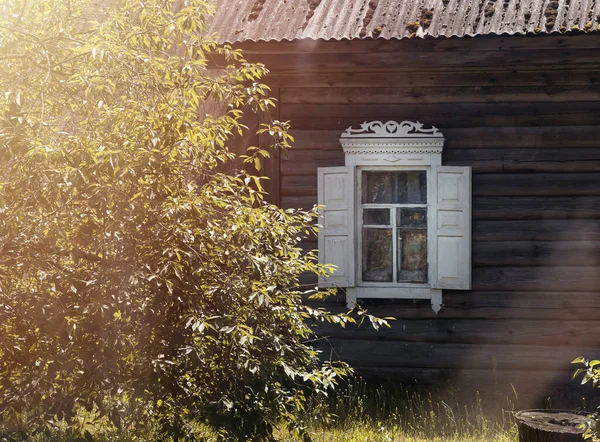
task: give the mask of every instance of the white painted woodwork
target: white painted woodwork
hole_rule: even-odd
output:
[[[431,284],[432,288],[443,289],[469,290],[471,286],[471,167],[461,167],[434,166],[432,170],[432,181],[434,186],[435,222],[434,228],[435,236],[434,252],[431,258],[432,266],[432,277]]]
[[[425,171],[428,173],[429,168],[425,167],[418,167],[400,166],[392,167],[384,166],[375,168],[361,167],[355,167],[355,213],[356,211],[355,220],[356,232],[355,236],[356,252],[356,265],[357,271],[356,279],[357,285],[365,287],[371,287],[370,291],[376,296],[367,296],[373,298],[393,298],[426,299],[421,297],[404,296],[408,291],[401,293],[397,292],[399,288],[408,289],[415,287],[422,288],[423,284],[417,283],[395,282],[397,277],[398,257],[397,245],[394,239],[392,257],[393,263],[393,276],[394,282],[370,282],[362,281],[363,266],[361,254],[363,245],[362,240],[361,227],[389,229],[393,231],[392,237],[395,238],[397,233],[396,224],[396,210],[390,210],[390,224],[386,226],[382,225],[366,225],[362,223],[362,210],[380,208],[384,209],[397,208],[427,208],[428,204],[386,203],[373,203],[361,204],[362,170],[393,171],[405,170],[410,171]],[[386,290],[380,292],[379,288],[387,287],[395,288],[395,291]],[[428,189],[427,199],[430,199],[429,190],[429,179],[427,183]],[[366,296],[360,296],[361,299]],[[430,240],[428,236],[428,244]]]
[[[434,127],[425,130],[420,122],[404,121],[400,123],[389,121],[385,123],[378,121],[362,123],[359,129],[348,128],[339,138],[345,154],[346,166],[400,166],[404,167],[411,166],[428,166],[441,164],[441,157],[444,141],[443,135]]]
[[[431,303],[433,311],[437,314],[441,309],[443,304],[442,303],[442,290],[440,289],[431,289]]]
[[[422,284],[418,286],[415,284],[411,287],[399,286],[397,283],[396,286],[386,287],[357,286],[353,290],[357,298],[376,298],[399,299],[431,299],[431,290],[428,285]]]
[[[355,256],[354,237],[354,171],[348,167],[318,168],[318,205],[323,206],[320,210],[322,217],[318,237],[319,262],[323,264],[332,264],[337,267],[333,275],[319,278],[319,286],[324,287],[353,287],[355,282],[354,260]]]
[[[345,167],[318,168],[318,202],[325,207],[321,209],[323,226],[319,233],[319,262],[335,264],[338,268],[332,277],[319,279],[320,287],[340,286],[346,289],[347,308],[353,308],[360,298],[430,299],[433,310],[437,313],[442,307],[442,289],[471,289],[471,169],[467,167],[443,167],[441,161],[444,141],[443,134],[434,127],[426,129],[418,122],[364,122],[358,129],[348,128],[339,138],[345,154]],[[428,283],[362,282],[361,235],[362,212],[360,199],[361,191],[360,174],[361,170],[427,170],[427,225]],[[395,223],[392,215],[390,222]],[[396,263],[395,250],[393,255]]]
[[[367,138],[372,139],[385,138],[389,138],[396,142],[398,139],[433,138],[443,138],[442,133],[434,126],[428,129],[424,128],[420,122],[403,121],[399,123],[395,121],[391,120],[384,123],[380,121],[363,122],[357,130],[351,127],[347,128],[341,136],[342,139],[349,138]]]
[[[346,304],[348,309],[351,310],[355,308],[357,303],[358,298],[356,290],[356,288],[347,288],[346,291]]]

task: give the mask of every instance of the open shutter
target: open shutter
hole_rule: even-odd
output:
[[[464,167],[434,166],[432,170],[432,183],[433,193],[432,197],[434,222],[432,234],[433,238],[432,281],[432,288],[443,289],[469,290],[471,286],[471,167]]]
[[[331,277],[320,277],[319,285],[323,287],[337,286],[342,287],[351,287],[355,286],[354,263],[354,177],[352,168],[347,167],[318,168],[318,204],[325,206],[321,211],[322,217],[320,221],[321,227],[318,237],[319,262],[323,264],[332,264],[338,267]]]

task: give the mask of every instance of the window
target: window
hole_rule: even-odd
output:
[[[351,309],[360,298],[385,298],[430,299],[434,310],[438,312],[442,304],[442,289],[470,290],[471,182],[470,167],[441,167],[441,157],[444,140],[443,136],[436,128],[424,129],[420,123],[390,121],[386,123],[376,121],[362,124],[359,129],[348,128],[340,138],[346,157],[346,167],[319,168],[318,184],[319,204],[324,206],[322,228],[319,233],[319,258],[322,263],[329,263],[338,266],[336,272],[328,278],[321,278],[319,282],[322,287],[335,286],[346,289],[347,303]]]
[[[361,191],[361,215],[359,219],[361,223],[361,231],[359,244],[361,282],[405,282],[424,283],[428,282],[427,267],[427,188],[426,171],[368,170],[361,170],[358,177]]]

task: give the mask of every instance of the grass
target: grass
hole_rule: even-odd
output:
[[[455,394],[446,394],[443,398],[432,393],[421,393],[396,386],[387,384],[374,387],[359,379],[337,392],[326,405],[327,409],[333,416],[331,423],[324,425],[321,418],[308,415],[307,422],[314,442],[410,442],[433,441],[464,442],[487,441],[508,442],[517,440],[517,431],[512,419],[514,408],[514,401],[510,398],[485,404],[477,394],[468,399]],[[283,439],[287,441],[294,440],[283,435]]]
[[[387,428],[383,426],[378,428],[358,426],[350,430],[332,429],[312,432],[312,436],[313,442],[479,442],[483,441],[500,442],[515,442],[518,437],[516,431],[495,432],[490,434],[484,433],[474,435],[452,436],[435,436],[427,438],[409,434],[394,428]],[[295,439],[287,439],[292,442]]]

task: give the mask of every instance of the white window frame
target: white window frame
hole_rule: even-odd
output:
[[[375,167],[370,167],[360,166],[355,168],[355,226],[354,239],[356,246],[356,278],[357,286],[374,288],[373,294],[376,294],[378,288],[406,288],[421,289],[428,286],[432,276],[431,271],[431,267],[428,261],[428,274],[427,283],[386,282],[366,281],[362,281],[362,230],[363,224],[362,220],[363,204],[361,203],[362,181],[362,171],[425,171],[427,175],[427,204],[381,204],[381,208],[387,208],[391,206],[399,206],[407,208],[421,208],[425,207],[427,210],[427,242],[428,246],[427,255],[429,262],[429,248],[430,234],[429,220],[432,216],[431,212],[430,196],[430,168],[423,166],[401,166],[391,167],[387,166]],[[395,223],[395,216],[391,214],[391,219],[392,231]],[[397,259],[397,251],[392,258],[394,263]],[[377,204],[369,204],[370,208],[377,208]],[[394,265],[394,274],[398,268]],[[387,296],[369,296],[372,297],[389,297]]]
[[[470,250],[471,232],[471,203],[470,168],[450,167],[441,166],[444,137],[435,127],[426,130],[419,122],[364,122],[359,129],[348,128],[339,139],[345,154],[345,167],[319,168],[319,204],[323,206],[324,226],[319,233],[319,258],[322,263],[334,263],[340,268],[339,276],[334,275],[330,278],[320,278],[320,287],[336,286],[345,288],[348,308],[354,308],[358,299],[371,298],[416,299],[429,299],[436,314],[442,308],[442,289],[447,288],[461,290],[470,290],[471,256]],[[363,170],[425,170],[427,174],[427,241],[428,283],[382,282],[362,282],[362,236],[361,174]],[[347,188],[342,191],[334,191],[338,199],[328,199],[324,188],[329,173]],[[438,180],[451,190],[438,189]],[[336,245],[328,250],[327,237]],[[335,213],[334,218],[328,217],[327,213]],[[438,224],[438,213],[442,215]]]

